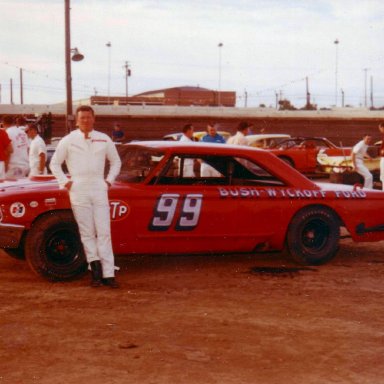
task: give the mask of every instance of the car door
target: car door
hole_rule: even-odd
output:
[[[213,177],[200,177],[200,167],[203,159],[192,156],[186,156],[179,154],[169,159],[165,166],[163,171],[156,175],[146,184],[135,186],[137,192],[130,192],[130,219],[133,224],[135,237],[133,241],[122,245],[122,249],[126,252],[149,253],[181,253],[228,252],[236,250],[238,236],[237,201],[223,198],[220,191],[229,182],[224,170],[225,166],[221,168],[222,173],[217,174]],[[196,174],[191,177],[189,172],[184,175],[185,165],[193,162]]]

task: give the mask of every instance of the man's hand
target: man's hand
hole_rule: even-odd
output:
[[[65,187],[69,192],[72,186],[73,182],[74,181],[68,181],[65,185],[64,187]]]

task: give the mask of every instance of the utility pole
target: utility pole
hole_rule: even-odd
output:
[[[336,50],[335,48],[335,107],[337,107],[337,103],[338,87],[338,47],[339,41],[337,38],[334,42]]]
[[[373,76],[371,76],[370,79],[370,93],[371,109],[375,108],[374,107],[373,92]]]
[[[342,106],[344,109],[345,104],[344,106],[344,99],[345,101],[344,96],[344,91],[345,90],[341,89],[342,101]]]
[[[23,104],[23,71],[21,67],[20,70],[20,103]]]
[[[1,90],[2,92],[2,87],[0,83],[0,105],[2,101],[1,99],[2,95],[2,94]]]
[[[364,80],[364,106],[367,107],[367,74],[368,68],[365,68],[363,69],[365,73]]]
[[[244,106],[246,109],[247,105],[248,94],[246,90],[244,90]]]
[[[11,77],[10,82],[10,104],[13,104],[13,81]]]
[[[306,106],[309,107],[310,105],[310,97],[309,88],[308,77],[306,77]]]
[[[132,76],[131,75],[131,71],[130,66],[128,61],[125,61],[125,66],[124,64],[123,69],[125,69],[125,77],[126,97],[128,100],[128,77]]]
[[[278,101],[279,99],[278,98],[279,96],[277,92],[275,90],[275,108],[278,109]]]
[[[108,106],[110,103],[110,92],[111,74],[111,46],[112,46],[111,42],[106,43],[106,45],[108,49]]]

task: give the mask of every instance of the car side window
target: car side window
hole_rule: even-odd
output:
[[[248,159],[239,157],[208,155],[195,157],[184,155],[178,155],[170,158],[163,170],[157,177],[152,180],[152,184],[169,185],[241,185],[264,186],[273,186],[284,185],[283,182],[271,174],[261,166]]]

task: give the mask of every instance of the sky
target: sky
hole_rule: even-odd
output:
[[[371,88],[375,107],[384,105],[384,0],[158,0],[71,0],[71,48],[77,47],[84,57],[82,62],[72,62],[73,100],[82,99],[94,95],[126,96],[125,62],[129,64],[131,75],[128,80],[128,94],[132,95],[152,90],[181,86],[195,86],[224,91],[236,91],[238,107],[275,106],[277,98],[289,99],[298,109],[306,104],[306,78],[312,102],[320,107],[348,105],[357,106],[371,106]],[[64,0],[0,0],[0,67],[1,103],[10,103],[10,78],[13,83],[13,103],[20,104],[20,68],[22,68],[24,104],[51,104],[65,101],[65,53]]]

